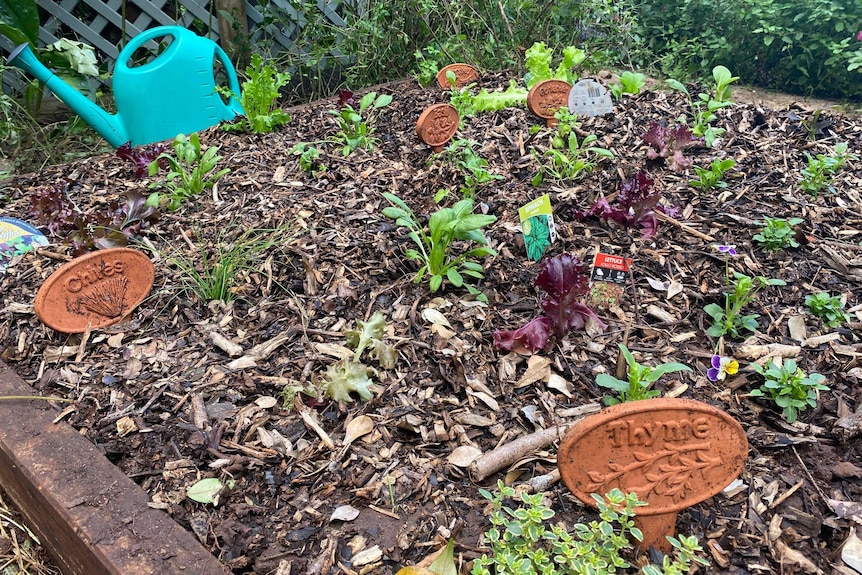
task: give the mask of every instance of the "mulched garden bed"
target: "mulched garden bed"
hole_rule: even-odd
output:
[[[572,420],[579,406],[599,401],[606,390],[595,385],[595,374],[614,371],[623,338],[645,366],[677,360],[694,369],[662,378],[659,389],[721,407],[743,424],[751,446],[740,487],[680,513],[678,529],[699,536],[716,573],[777,573],[831,571],[854,524],[830,508],[828,499],[858,502],[862,493],[862,448],[837,421],[860,406],[860,279],[862,275],[862,162],[853,159],[836,175],[835,192],[812,197],[798,188],[806,154],[828,154],[839,141],[862,150],[862,124],[852,117],[822,112],[815,140],[808,139],[814,112],[739,104],[717,112],[725,133],[717,148],[693,147],[685,152],[700,167],[721,156],[736,160],[725,189],[700,192],[661,161],[648,161],[641,136],[655,120],[670,122],[691,111],[680,93],[653,91],[622,98],[612,115],[580,119],[580,129],[616,155],[576,181],[530,185],[537,168],[530,149],[548,144],[548,131],[522,107],[466,118],[457,137],[471,139],[500,179],[478,189],[477,210],[498,217],[486,234],[498,255],[484,261],[486,305],[451,285],[432,295],[426,283],[411,282],[417,267],[403,256],[412,245],[404,230],[382,215],[384,191],[397,194],[422,218],[437,210],[432,197],[443,187],[457,195],[465,173],[432,155],[415,136],[415,122],[426,105],[448,101],[448,93],[406,82],[377,87],[394,98],[375,123],[379,146],[343,157],[339,147],[322,145],[324,171],[313,176],[300,168],[291,148],[298,142],[319,142],[336,133],[333,99],[291,109],[292,122],[273,135],[238,135],[212,129],[200,134],[205,146],[219,145],[220,167],[231,168],[214,189],[163,215],[142,232],[157,272],[153,291],[127,322],[86,335],[65,335],[43,326],[33,314],[33,295],[69,254],[60,244],[18,257],[0,278],[0,358],[41,392],[75,399],[62,416],[150,495],[152,506],[163,509],[237,573],[391,573],[432,553],[452,537],[466,562],[482,554],[480,536],[488,527],[486,502],[476,491],[505,478],[517,485],[555,469],[555,448],[549,447],[478,483],[448,458],[458,446],[472,445],[484,452],[544,427]],[[532,358],[494,349],[494,330],[519,328],[538,313],[538,292],[532,283],[540,264],[527,261],[517,208],[544,193],[551,195],[559,237],[544,258],[569,252],[590,263],[596,251],[632,258],[632,276],[619,305],[599,312],[608,329],[600,333],[572,332]],[[371,402],[312,402],[302,394],[284,403],[284,388],[313,387],[345,348],[344,332],[380,309],[399,355],[395,369],[378,371]],[[5,184],[2,214],[27,219],[31,194],[44,187],[68,186],[68,194],[82,211],[98,210],[131,188],[146,192],[150,179],[135,179],[131,165],[109,154],[13,178]],[[770,403],[748,395],[762,380],[745,365],[759,356],[743,345],[799,345],[796,360],[804,371],[822,373],[830,389],[791,426]],[[214,255],[250,228],[290,229],[240,276],[230,303],[200,301],[182,289],[188,279],[177,262]],[[663,204],[681,209],[672,222],[663,217],[654,238],[598,219],[577,220],[572,212],[589,208],[599,194],[611,196],[641,169],[660,185]],[[725,260],[714,245],[734,244],[739,255],[729,263],[736,272],[782,279],[787,286],[765,288],[748,310],[760,315],[757,333],[719,342],[705,333],[712,321],[702,308],[723,301]],[[765,217],[800,218],[798,248],[768,254],[752,242]],[[805,311],[804,296],[823,291],[845,297],[851,323],[831,329]],[[546,491],[558,518],[574,523],[594,516],[558,482]],[[215,506],[186,499],[186,489],[202,477],[234,481]],[[739,374],[718,383],[705,376],[717,344],[743,364]],[[345,443],[348,424],[364,414],[372,423],[370,432]],[[353,520],[331,520],[334,510],[347,504],[359,511]],[[481,81],[489,89],[509,83],[504,75],[489,75]]]

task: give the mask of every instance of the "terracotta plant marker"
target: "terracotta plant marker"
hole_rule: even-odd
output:
[[[455,87],[459,89],[479,79],[479,73],[477,69],[471,65],[463,63],[454,63],[446,66],[437,73],[436,78],[438,85],[442,88],[447,90],[451,88],[447,75],[447,71],[452,71],[455,75]]]
[[[617,404],[576,423],[567,433],[558,451],[558,464],[562,480],[575,496],[587,504],[595,505],[590,493],[604,495],[615,487],[626,493],[634,492],[649,506],[637,508],[636,524],[643,531],[644,539],[639,548],[646,550],[650,545],[669,553],[671,546],[664,536],[674,535],[677,513],[722,491],[742,470],[748,449],[747,438],[740,424],[726,413],[707,404],[687,399],[657,398]]]
[[[50,276],[38,291],[34,304],[36,314],[45,325],[63,333],[81,333],[87,330],[105,327],[119,322],[141,303],[151,290],[154,279],[154,268],[149,258],[141,252],[130,248],[115,248],[93,252],[75,259],[63,265]]]
[[[530,111],[535,115],[546,120],[547,127],[552,127],[556,125],[557,121],[554,117],[555,112],[561,108],[567,108],[569,93],[571,89],[571,85],[565,81],[553,79],[549,79],[537,83],[530,89],[527,99],[527,104]]]
[[[421,141],[431,146],[436,154],[442,151],[446,142],[453,136],[458,127],[460,119],[457,110],[449,104],[434,104],[423,111],[418,120],[416,126],[417,135]]]

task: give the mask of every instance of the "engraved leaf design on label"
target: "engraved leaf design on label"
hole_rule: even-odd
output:
[[[82,306],[91,312],[110,318],[118,317],[124,313],[124,301],[128,284],[128,278],[124,276],[120,276],[97,283],[90,287],[89,291],[81,296],[79,301]]]

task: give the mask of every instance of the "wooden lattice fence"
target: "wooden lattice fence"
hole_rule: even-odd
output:
[[[61,37],[77,39],[95,47],[98,59],[111,72],[119,52],[127,41],[144,30],[161,25],[179,25],[219,42],[218,16],[213,0],[37,0],[37,4],[45,13],[39,32],[40,45],[49,45]],[[245,0],[250,45],[258,52],[265,50],[275,57],[281,51],[291,50],[307,21],[304,12],[307,6],[296,6],[289,0],[266,0],[264,9],[256,0]],[[341,0],[316,0],[316,8],[333,26],[344,26],[343,11],[347,5]],[[4,87],[20,88],[20,75],[8,72],[4,77]],[[14,47],[8,39],[0,34],[0,51],[5,58]],[[330,50],[329,56],[343,61],[344,55],[335,47]]]

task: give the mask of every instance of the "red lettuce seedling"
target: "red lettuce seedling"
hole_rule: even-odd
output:
[[[30,216],[38,220],[40,224],[48,229],[50,235],[70,245],[73,255],[81,255],[93,249],[103,249],[128,245],[130,238],[138,237],[144,224],[158,219],[159,213],[157,209],[145,204],[147,197],[136,190],[126,192],[125,201],[110,200],[101,211],[93,213],[84,213],[77,207],[68,195],[66,186],[48,187],[37,190],[30,198]]]
[[[684,157],[683,149],[704,140],[693,136],[687,125],[681,124],[671,127],[659,122],[653,122],[647,131],[640,138],[652,147],[646,151],[649,159],[665,158],[671,170],[678,173],[685,171],[691,164],[691,160]]]
[[[167,159],[158,157],[163,153],[169,151],[169,147],[163,143],[157,143],[136,147],[132,147],[129,142],[119,147],[116,151],[117,157],[132,162],[135,170],[135,177],[139,179],[146,177],[148,174],[148,165],[158,158],[160,168],[167,168]]]
[[[583,265],[576,256],[561,254],[543,262],[539,273],[532,283],[546,292],[539,303],[544,315],[537,317],[521,328],[511,331],[495,330],[494,335],[495,348],[519,352],[527,351],[536,352],[546,347],[552,335],[560,339],[571,329],[584,329],[590,320],[603,330],[606,326],[591,309],[578,300],[589,292],[588,275]]]
[[[655,210],[667,211],[658,204],[662,193],[654,186],[655,181],[639,170],[636,176],[623,182],[619,193],[616,199],[616,206],[612,206],[604,197],[598,199],[593,207],[586,211],[574,210],[575,219],[583,220],[591,216],[612,220],[626,227],[640,226],[643,239],[648,239],[656,234],[658,223]]]

